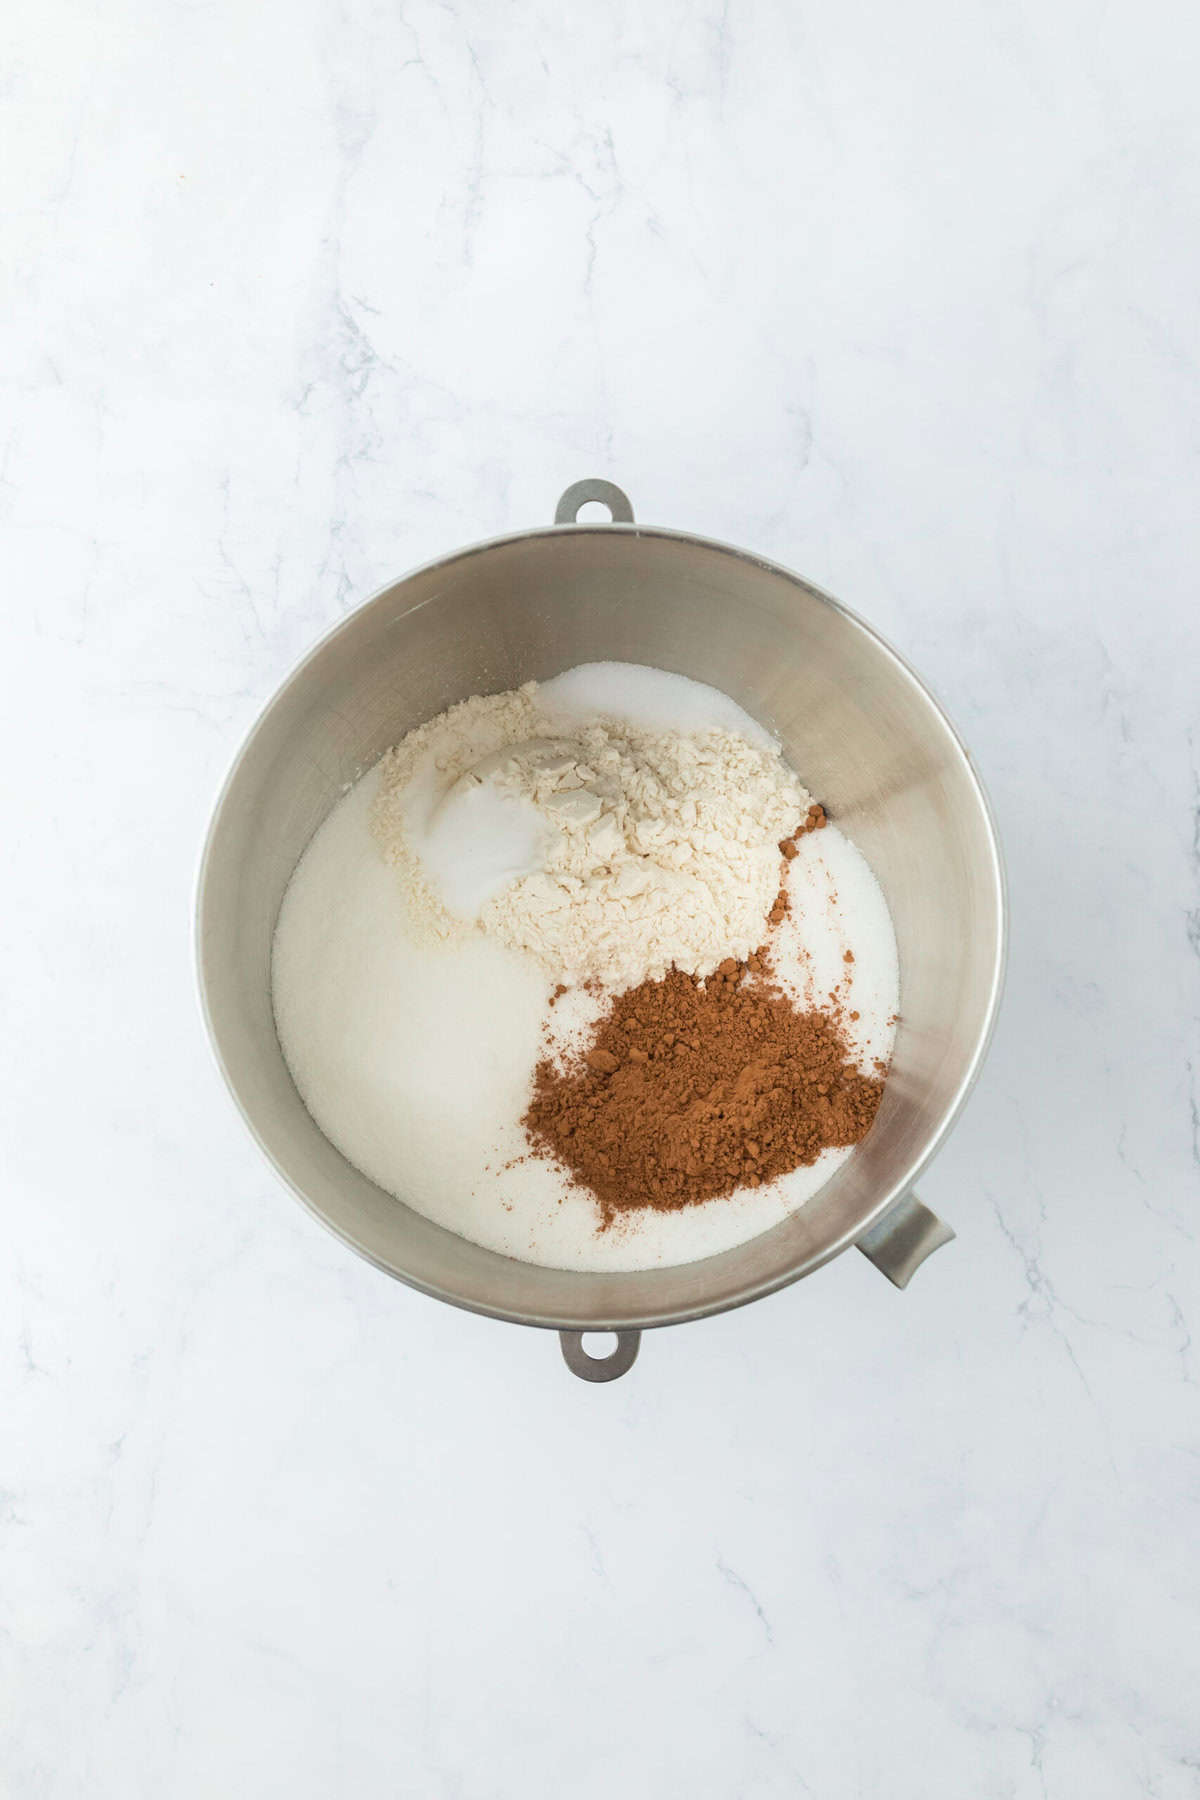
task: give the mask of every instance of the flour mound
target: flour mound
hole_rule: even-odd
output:
[[[567,721],[539,703],[537,683],[509,693],[470,699],[412,733],[384,758],[372,826],[386,858],[401,874],[412,911],[431,935],[444,939],[479,930],[536,958],[554,980],[570,985],[590,982],[615,991],[664,975],[670,966],[703,977],[728,957],[743,959],[762,941],[764,923],[779,885],[779,842],[805,814],[810,797],[777,752],[726,728],[657,732],[611,718]],[[509,863],[494,852],[480,883],[478,909],[452,911],[421,849],[456,816],[468,821],[475,846],[496,837],[496,821],[512,821],[514,849]]]

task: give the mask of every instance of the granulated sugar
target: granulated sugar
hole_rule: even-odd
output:
[[[612,663],[582,666],[547,684],[467,702],[413,733],[385,758],[375,828],[386,857],[402,873],[414,911],[436,937],[451,938],[473,927],[536,957],[555,982],[593,982],[616,990],[674,967],[706,975],[728,956],[744,957],[756,946],[777,881],[778,841],[805,811],[809,797],[770,739],[729,697],[679,676]]]
[[[536,694],[542,712],[558,726],[606,718],[653,734],[698,732],[716,729],[737,733],[759,748],[774,750],[779,748],[764,727],[725,693],[709,685],[656,668],[620,662],[580,664],[540,685]]]
[[[820,1188],[853,1151],[833,1150],[771,1184],[669,1213],[630,1213],[602,1232],[595,1197],[532,1154],[520,1124],[549,1021],[557,1041],[573,1040],[594,1021],[602,1002],[584,989],[569,990],[550,1010],[551,976],[533,957],[475,929],[436,943],[417,928],[411,881],[385,862],[368,823],[383,772],[376,767],[337,805],[304,853],[284,898],[274,944],[274,1000],[280,1041],[302,1097],[319,1126],[347,1159],[390,1193],[465,1238],[514,1257],[554,1267],[619,1271],[690,1262],[742,1243],[782,1220]],[[805,1005],[821,1004],[835,988],[863,1066],[890,1053],[898,997],[895,944],[885,902],[862,856],[831,826],[802,839],[789,869],[790,912],[772,939],[776,973]]]
[[[487,1231],[486,1169],[525,1150],[517,1122],[524,1105],[529,1069],[540,1045],[551,983],[535,963],[482,936],[441,948],[418,944],[406,926],[405,902],[394,872],[384,862],[369,830],[368,815],[379,777],[377,770],[365,775],[335,807],[304,853],[284,897],[273,945],[273,990],[276,1024],[284,1053],[305,1105],[332,1142],[363,1173],[422,1212],[481,1242],[509,1238],[512,1220],[496,1204],[491,1238]]]

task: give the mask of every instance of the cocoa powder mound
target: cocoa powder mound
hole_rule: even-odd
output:
[[[760,950],[746,964],[730,960],[704,982],[673,969],[660,981],[647,981],[620,994],[594,1030],[586,1050],[563,1066],[544,1058],[535,1071],[532,1100],[523,1122],[534,1149],[557,1163],[596,1194],[606,1227],[621,1213],[647,1208],[669,1211],[771,1181],[800,1165],[811,1164],[826,1147],[854,1145],[870,1130],[884,1085],[855,1067],[835,1013],[800,1012],[771,981],[766,953]]]

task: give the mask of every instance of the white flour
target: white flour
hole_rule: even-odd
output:
[[[591,980],[616,990],[664,973],[671,966],[706,975],[728,956],[744,957],[761,941],[763,921],[778,886],[778,841],[802,819],[810,799],[767,735],[726,696],[685,678],[627,665],[586,665],[548,683],[466,702],[412,733],[385,758],[374,826],[386,857],[402,873],[414,912],[434,936],[449,938],[474,928],[535,957],[553,980],[571,985]]]
[[[548,1163],[530,1156],[520,1123],[542,1042],[552,978],[534,958],[475,930],[435,944],[415,928],[410,886],[385,862],[368,824],[382,776],[377,766],[336,806],[303,855],[284,896],[274,944],[273,995],[280,1042],[302,1097],[317,1123],[344,1156],[388,1192],[463,1237],[515,1258],[556,1267],[615,1272],[686,1263],[735,1246],[776,1224],[815,1193],[853,1152],[833,1149],[774,1184],[669,1213],[632,1214],[600,1233],[596,1202]],[[863,1066],[889,1054],[898,999],[896,949],[886,903],[864,859],[835,828],[803,836],[788,873],[792,913],[774,937],[777,971],[806,1004],[822,1003],[839,983],[844,1008],[860,1012],[852,1040]],[[549,1015],[563,1032],[586,1022],[589,997],[576,990]]]

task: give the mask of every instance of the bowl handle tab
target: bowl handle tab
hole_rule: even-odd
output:
[[[625,493],[614,484],[601,478],[585,478],[570,485],[559,499],[555,514],[555,525],[575,524],[580,509],[587,502],[598,502],[608,507],[613,523],[634,523],[634,516],[631,504]]]
[[[917,1268],[934,1251],[954,1238],[954,1231],[910,1193],[894,1205],[857,1241],[857,1246],[880,1271],[899,1288],[905,1288]]]
[[[573,1330],[562,1330],[559,1334],[562,1353],[568,1367],[577,1377],[594,1382],[609,1382],[627,1373],[637,1358],[642,1333],[638,1330],[618,1330],[616,1347],[607,1356],[594,1357],[583,1346],[583,1333]]]

